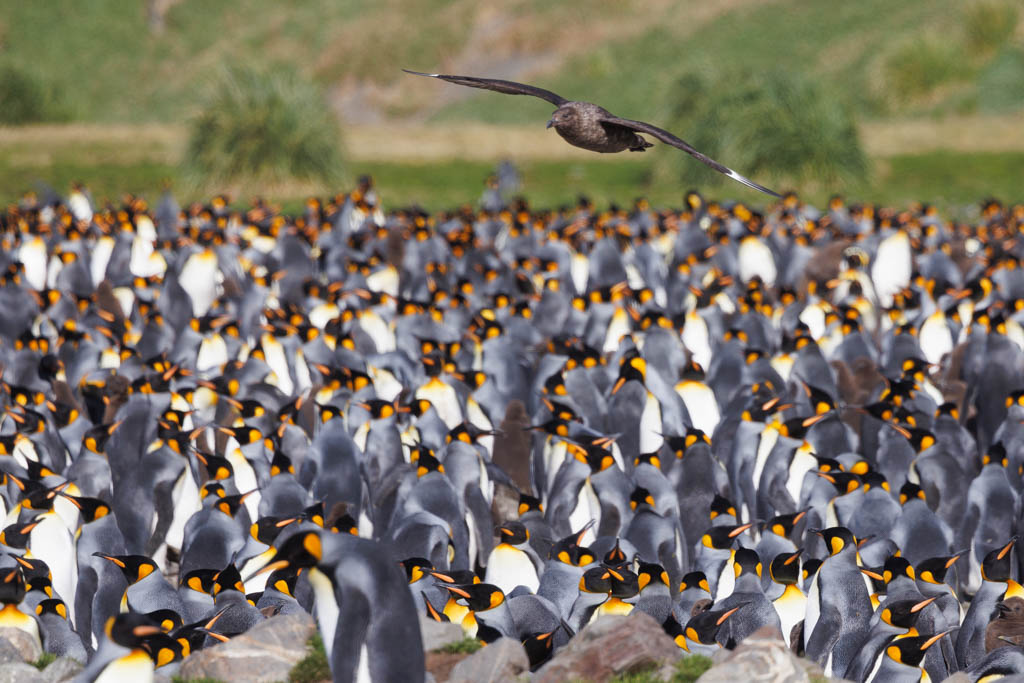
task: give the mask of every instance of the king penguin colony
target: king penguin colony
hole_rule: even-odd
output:
[[[790,195],[760,213],[743,203],[714,203],[691,191],[681,210],[595,208],[588,200],[556,211],[534,211],[522,200],[431,215],[415,208],[383,212],[370,178],[357,188],[288,216],[261,202],[235,211],[224,196],[183,209],[167,194],[153,210],[140,197],[97,208],[79,186],[69,199],[26,197],[0,220],[0,364],[2,368],[0,626],[23,630],[47,650],[85,663],[80,680],[146,680],[174,673],[190,652],[228,640],[273,615],[307,611],[317,620],[336,681],[424,681],[420,620],[454,621],[476,640],[519,639],[536,670],[592,621],[637,610],[656,619],[684,653],[713,653],[764,627],[778,628],[789,646],[835,676],[858,681],[935,680],[963,670],[973,682],[1021,669],[1022,557],[1017,544],[1024,487],[1024,242],[1024,208],[987,201],[974,224],[946,222],[928,205],[897,211],[833,200],[821,211]]]

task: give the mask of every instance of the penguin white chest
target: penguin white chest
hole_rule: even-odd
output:
[[[751,235],[744,238],[740,243],[738,255],[740,279],[744,282],[748,282],[757,275],[766,286],[773,287],[777,276],[777,269],[772,251],[760,238]]]
[[[506,595],[520,585],[526,586],[533,594],[539,589],[539,580],[534,566],[528,555],[523,551],[508,544],[502,543],[494,548],[488,558],[485,583],[497,585]]]

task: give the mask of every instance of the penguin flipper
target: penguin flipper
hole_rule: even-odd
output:
[[[841,634],[842,619],[838,610],[830,605],[824,605],[810,637],[807,642],[805,656],[822,666],[824,666],[829,654],[838,642]]]

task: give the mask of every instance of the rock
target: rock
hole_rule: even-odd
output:
[[[460,625],[448,622],[439,622],[420,614],[420,628],[422,636],[424,651],[428,652],[442,647],[449,644],[461,641],[464,637],[464,632]]]
[[[16,628],[8,627],[0,627],[0,641],[6,641],[15,647],[19,653],[21,662],[35,662],[43,654],[39,643],[26,632]]]
[[[482,648],[456,665],[449,676],[448,683],[487,683],[513,680],[522,674],[529,674],[529,661],[521,642],[510,638],[501,638]]]
[[[600,682],[621,674],[663,667],[681,657],[683,653],[657,622],[647,614],[634,610],[629,616],[604,616],[585,627],[573,639],[533,676],[538,683],[555,683],[559,681],[579,679]]]
[[[289,674],[294,665],[306,656],[308,641],[315,631],[315,625],[311,616],[303,612],[295,614],[273,617],[224,643],[209,647],[194,653],[182,662],[179,676],[186,679],[207,677],[223,680],[243,680],[257,682],[266,682],[288,680]]]
[[[38,670],[34,666],[21,662],[11,662],[0,665],[0,683],[47,683],[48,679]]]
[[[942,683],[971,683],[971,677],[966,673],[962,671],[953,674],[942,681]]]
[[[83,664],[74,659],[67,657],[60,657],[51,663],[43,670],[43,674],[46,680],[52,683],[59,683],[73,679],[76,676],[84,669]]]
[[[24,662],[20,649],[13,643],[4,639],[0,639],[0,664],[11,662]]]
[[[771,627],[765,627],[746,637],[733,651],[723,650],[713,657],[714,665],[698,679],[698,683],[734,683],[738,681],[770,681],[774,683],[805,683],[810,681],[810,676],[801,659],[795,656],[787,647],[779,631]]]

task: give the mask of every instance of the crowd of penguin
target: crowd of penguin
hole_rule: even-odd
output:
[[[599,211],[587,198],[559,210],[533,211],[523,199],[504,202],[495,180],[481,205],[432,215],[416,207],[384,212],[369,177],[354,189],[287,216],[262,201],[234,210],[225,196],[183,208],[167,193],[153,209],[139,196],[100,208],[79,185],[66,197],[28,195],[0,216],[0,477],[4,521],[0,535],[0,626],[26,630],[47,651],[87,663],[80,680],[145,680],[156,672],[171,675],[190,652],[231,638],[273,615],[309,610],[318,622],[335,680],[411,681],[425,678],[419,619],[452,621],[477,640],[518,639],[536,670],[592,620],[639,610],[656,619],[684,653],[710,653],[771,625],[794,651],[853,681],[938,681],[961,669],[973,679],[1024,672],[1024,557],[1016,546],[1024,478],[1024,245],[1018,239],[1024,208],[987,201],[971,222],[945,221],[932,206],[915,205],[900,211],[833,200],[821,211],[791,194],[763,210],[688,193],[680,210],[654,210],[644,201]]]

